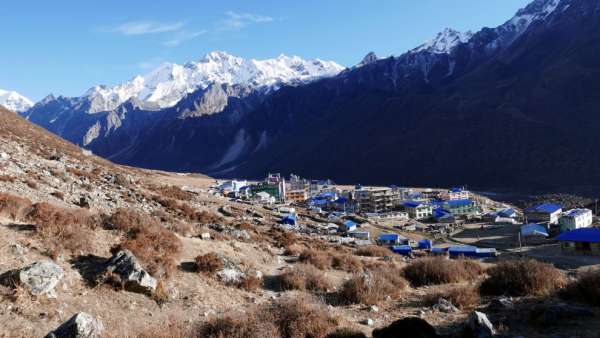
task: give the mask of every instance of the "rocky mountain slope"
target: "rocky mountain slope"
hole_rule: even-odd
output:
[[[330,222],[298,205],[299,226],[284,226],[277,221],[281,216],[274,207],[234,202],[219,196],[210,187],[215,180],[203,176],[143,170],[115,165],[55,136],[0,107],[0,233],[3,243],[0,248],[0,337],[137,337],[141,338],[298,337],[395,337],[408,334],[412,337],[479,337],[496,333],[531,337],[589,335],[598,331],[596,290],[588,288],[600,274],[585,274],[566,288],[566,274],[550,265],[529,261],[496,264],[462,260],[404,258],[382,247],[370,246],[358,248],[326,240],[323,230]],[[375,233],[381,231],[378,225],[363,223],[361,227]],[[570,303],[588,291],[593,293],[582,301],[591,305]],[[548,296],[561,288],[565,292],[564,301]],[[508,291],[514,298],[497,296]],[[535,285],[518,282],[536,280]],[[422,238],[415,234],[407,234],[416,240]]]

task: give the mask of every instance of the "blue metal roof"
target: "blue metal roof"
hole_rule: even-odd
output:
[[[469,206],[473,204],[473,201],[469,199],[464,199],[460,200],[451,200],[447,202],[447,205],[450,207],[454,207]]]
[[[399,240],[400,236],[401,235],[395,234],[382,234],[379,236],[379,240],[384,241],[395,241]]]
[[[556,239],[559,241],[570,241],[574,242],[595,243],[600,243],[600,228],[582,228],[562,233]]]
[[[348,203],[348,199],[346,198],[339,198],[335,201],[334,202],[334,203],[339,204],[344,204]]]
[[[554,203],[544,203],[534,206],[530,207],[526,209],[525,208],[525,212],[530,213],[536,213],[534,212],[541,213],[553,213],[563,208],[559,205]]]
[[[358,224],[356,223],[351,220],[345,220],[347,221],[343,222],[343,225],[347,228],[355,227]]]
[[[503,209],[497,212],[497,215],[501,217],[505,217],[508,218],[517,216],[517,214],[515,210],[511,208],[505,208],[507,209]]]
[[[444,209],[438,208],[433,211],[433,214],[434,218],[439,219],[439,218],[448,217],[452,216],[452,213]]]
[[[549,235],[547,230],[543,225],[535,224],[528,224],[521,226],[521,233],[523,236],[540,235],[546,237],[550,236]]]
[[[451,253],[463,253],[467,252],[472,253],[477,252],[477,250],[478,248],[474,246],[452,246],[448,248],[448,251]]]
[[[412,247],[409,245],[401,245],[399,246],[394,246],[392,247],[392,251],[395,253],[406,254],[412,252]]]
[[[448,248],[438,247],[433,247],[431,250],[432,253],[443,253],[448,251]]]

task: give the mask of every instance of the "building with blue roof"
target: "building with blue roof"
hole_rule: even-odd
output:
[[[547,228],[543,225],[533,223],[531,224],[526,224],[520,227],[520,234],[523,241],[530,243],[540,242],[545,240],[549,235]]]
[[[297,223],[297,218],[295,214],[287,214],[282,217],[282,222],[283,224],[294,225],[294,227]]]
[[[561,243],[561,249],[563,253],[571,254],[594,255],[600,255],[600,228],[581,228],[559,234],[560,235],[555,239]]]
[[[562,208],[559,204],[551,203],[543,203],[524,209],[524,215],[528,222],[537,223],[558,224],[559,217],[562,212]]]
[[[577,229],[590,227],[593,222],[593,215],[591,209],[572,209],[567,211],[560,216],[559,221],[560,228],[561,232],[570,231]]]
[[[402,255],[410,255],[412,252],[412,247],[409,245],[400,245],[398,246],[392,246],[392,251],[395,253]]]
[[[380,234],[377,240],[378,244],[383,245],[390,246],[397,245],[406,244],[410,241],[407,238],[398,234],[390,233],[386,234]]]
[[[467,215],[471,215],[477,213],[478,209],[476,204],[473,200],[469,199],[460,199],[458,200],[449,200],[444,204],[444,208],[454,215],[456,216]]]
[[[433,208],[430,204],[418,201],[406,201],[402,203],[403,208],[407,211],[410,217],[417,220],[426,219],[430,218],[433,213]]]
[[[357,223],[351,220],[347,220],[343,222],[339,229],[340,229],[340,232],[344,232],[345,233],[349,232],[354,231],[357,229]]]

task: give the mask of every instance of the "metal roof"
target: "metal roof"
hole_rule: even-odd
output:
[[[582,228],[562,233],[556,239],[559,241],[584,242],[587,243],[600,243],[600,228]]]
[[[405,207],[412,208],[416,208],[423,205],[427,205],[426,204],[422,202],[412,201],[407,201],[402,203],[402,205]]]
[[[591,213],[591,210],[589,209],[583,209],[579,208],[581,209],[573,209],[569,210],[563,214],[563,216],[568,217],[574,217],[587,213]]]
[[[473,204],[474,203],[472,200],[468,199],[462,199],[460,200],[451,200],[447,202],[447,205],[450,207],[454,207],[469,206]]]
[[[543,225],[535,224],[527,224],[522,226],[521,227],[521,234],[524,236],[540,235],[545,237],[549,236],[548,232],[544,226]]]
[[[553,203],[544,203],[534,206],[530,207],[526,209],[525,208],[525,212],[530,213],[535,213],[533,212],[542,213],[553,213],[562,209],[561,205]]]
[[[395,241],[401,239],[399,238],[403,238],[398,234],[382,234],[379,236],[379,240],[386,241]]]

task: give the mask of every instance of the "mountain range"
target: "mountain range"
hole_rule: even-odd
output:
[[[149,74],[111,88],[99,86],[76,98],[49,96],[21,114],[28,119],[63,137],[115,162],[144,167],[180,171],[197,171],[221,177],[260,177],[270,171],[292,172],[311,177],[330,177],[342,182],[373,184],[440,185],[466,184],[480,188],[519,188],[546,189],[599,185],[600,118],[596,112],[600,100],[597,76],[599,71],[600,3],[594,0],[535,0],[501,26],[464,33],[446,29],[428,42],[401,55],[381,59],[371,52],[358,65],[346,69],[332,62],[284,57],[261,61],[241,59],[222,52],[212,52],[201,60],[183,65],[165,64]]]

